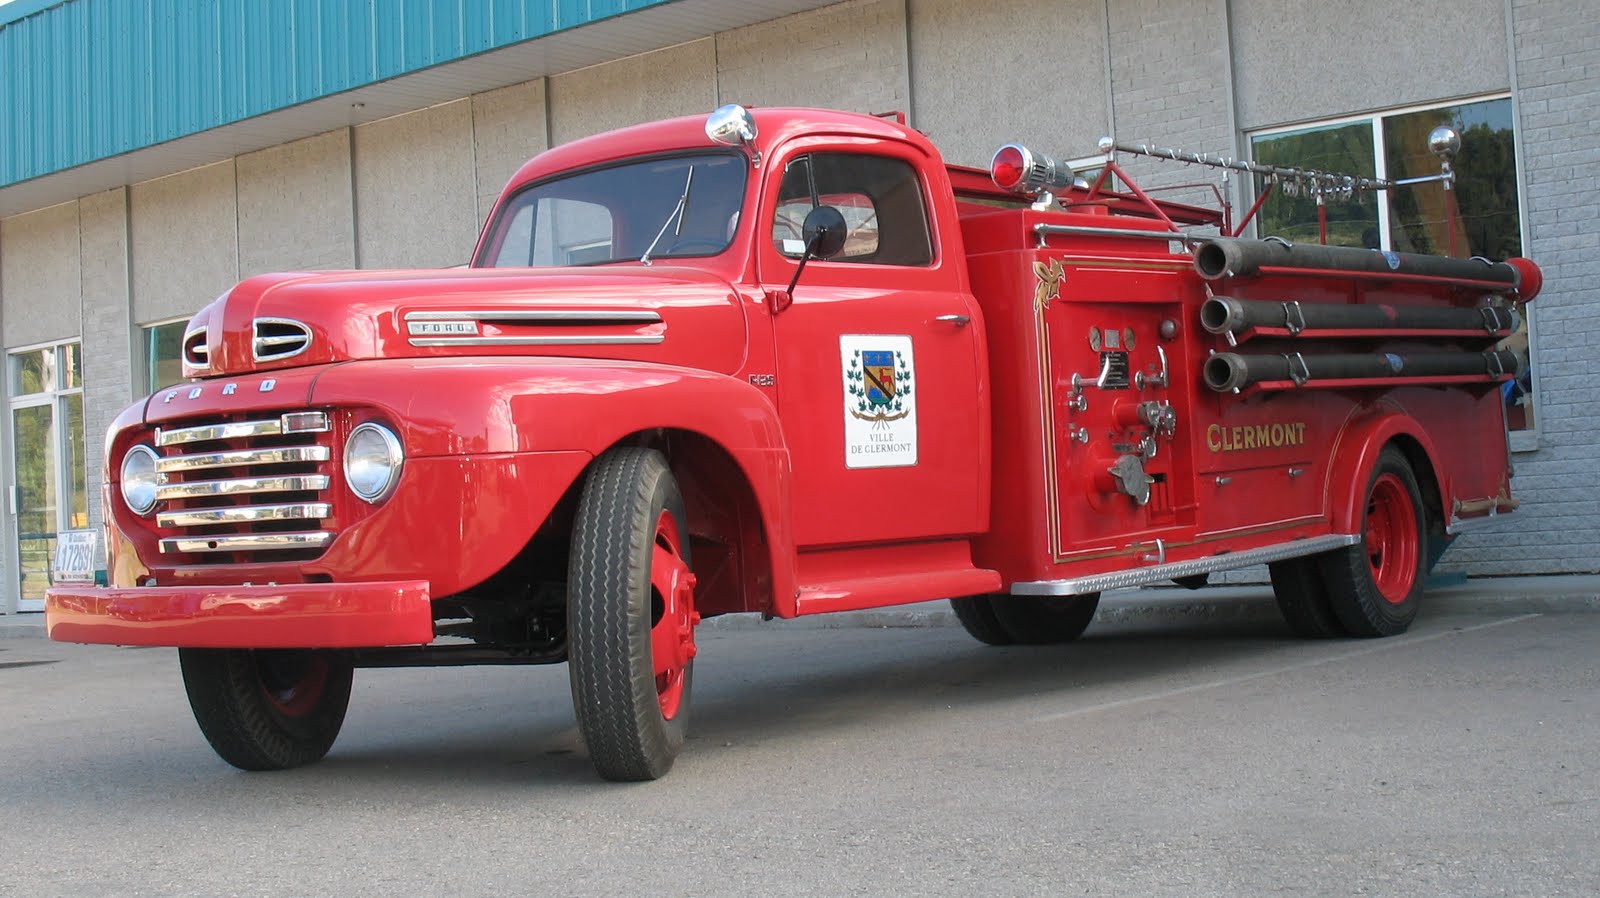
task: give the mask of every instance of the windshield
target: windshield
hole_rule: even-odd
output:
[[[495,232],[478,264],[484,267],[536,267],[601,264],[611,262],[709,256],[724,251],[733,238],[743,200],[748,164],[744,156],[732,153],[712,153],[632,161],[540,182],[513,197],[499,215]]]

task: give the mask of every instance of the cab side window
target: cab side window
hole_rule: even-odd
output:
[[[819,153],[793,159],[785,169],[772,231],[773,246],[786,257],[798,258],[805,252],[802,224],[813,207],[829,204],[841,212],[849,229],[843,251],[828,261],[926,267],[932,260],[929,226],[919,181],[913,167],[905,161],[886,157],[838,153]]]

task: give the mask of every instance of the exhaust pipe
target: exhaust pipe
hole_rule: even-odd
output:
[[[1480,376],[1486,381],[1499,380],[1506,376],[1521,376],[1523,358],[1512,350],[1480,352],[1351,354],[1256,354],[1220,353],[1210,356],[1203,365],[1202,376],[1207,386],[1217,392],[1232,392],[1260,382],[1289,381],[1300,387],[1316,381],[1358,379],[1390,380],[1399,383],[1412,379],[1467,376]]]

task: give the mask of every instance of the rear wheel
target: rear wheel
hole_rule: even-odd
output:
[[[1016,641],[1000,623],[993,609],[992,597],[988,595],[979,595],[951,599],[950,603],[957,619],[968,633],[980,642],[997,646],[1012,644]]]
[[[340,731],[348,705],[353,676],[353,666],[326,653],[312,651],[192,649],[179,649],[180,666],[191,708],[205,738],[221,758],[233,766],[252,771],[285,769],[316,762],[328,752]]]
[[[665,459],[652,449],[624,448],[608,452],[595,462],[585,483],[574,523],[568,578],[569,673],[578,725],[597,771],[608,780],[631,781],[658,779],[669,770],[682,747],[687,729],[695,640],[694,584],[683,500]]]
[[[1290,628],[1296,635],[1307,638],[1328,638],[1348,635],[1331,607],[1329,593],[1321,572],[1317,556],[1286,560],[1268,565],[1271,581],[1278,607]]]
[[[1415,617],[1420,603],[1426,566],[1427,519],[1415,475],[1403,454],[1393,447],[1384,448],[1368,481],[1361,543],[1320,556],[1320,569],[1327,585],[1332,612],[1351,635],[1364,637],[1387,636],[1405,632]]]
[[[1100,597],[1098,593],[1076,596],[1025,596],[1003,595],[994,597],[991,607],[998,622],[1014,643],[1033,645],[1056,644],[1072,641],[1080,637],[1092,620]]]

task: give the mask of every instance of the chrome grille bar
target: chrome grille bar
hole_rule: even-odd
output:
[[[284,491],[312,491],[326,489],[331,481],[328,475],[317,474],[207,481],[184,482],[163,484],[157,488],[157,500],[200,498],[206,497],[240,495]]]
[[[252,450],[244,450],[159,458],[155,464],[156,471],[162,473],[187,471],[236,466],[254,466],[278,464],[305,463],[328,461],[331,457],[331,450],[324,446],[307,446]]]
[[[327,503],[300,503],[187,510],[164,512],[157,515],[157,524],[161,527],[178,527],[288,520],[319,520],[331,516],[331,505]]]
[[[195,427],[171,429],[157,429],[155,436],[156,445],[161,446],[298,433],[326,432],[331,428],[328,416],[322,412],[297,412],[283,415],[277,419],[257,421],[233,422]]]
[[[326,547],[332,540],[335,534],[328,532],[310,532],[306,533],[284,533],[167,538],[160,540],[159,547],[162,553],[198,553],[305,549]]]

